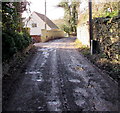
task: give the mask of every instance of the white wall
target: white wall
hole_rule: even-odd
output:
[[[45,22],[41,19],[40,18],[37,14],[33,12],[31,16],[31,18],[27,24],[27,27],[31,28],[30,29],[30,35],[41,35],[41,29],[45,29]],[[37,27],[32,27],[32,23],[37,23]],[[51,30],[51,29],[47,24],[47,30]],[[25,22],[25,24],[26,24],[26,23]]]
[[[79,25],[77,28],[77,37],[83,45],[88,46],[90,45],[89,40],[89,26],[85,24],[81,24],[83,25]]]

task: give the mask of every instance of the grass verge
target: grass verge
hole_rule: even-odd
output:
[[[105,54],[100,54],[102,53],[98,54],[95,54],[91,55],[90,52],[90,48],[82,45],[80,41],[77,39],[75,40],[75,44],[79,51],[86,57],[88,58],[86,59],[88,59],[99,68],[109,75],[111,77],[116,81],[118,82],[120,79],[120,61],[115,60],[111,60],[107,58]]]

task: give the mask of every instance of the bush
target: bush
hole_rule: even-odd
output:
[[[15,43],[15,45],[17,49],[17,51],[21,51],[23,48],[23,40],[21,35],[17,33],[14,33],[13,35]]]
[[[16,49],[15,43],[13,37],[12,37],[6,33],[3,33],[2,36],[2,50],[3,60],[7,59],[13,55],[13,54],[17,52],[17,47]]]
[[[28,35],[30,34],[24,33],[23,35],[24,41],[23,45],[24,43],[24,47],[27,47],[32,41],[30,36]]]
[[[61,28],[62,30],[69,34],[70,32],[70,27],[64,24],[61,26]]]
[[[31,36],[30,38],[29,34],[25,33],[11,32],[13,31],[9,32],[11,31],[4,32],[4,30],[2,35],[3,41],[2,40],[3,44],[2,46],[3,50],[3,60],[9,59],[9,58],[13,56],[13,54],[15,54],[17,52],[21,51],[28,46],[29,46],[29,45],[31,42]]]

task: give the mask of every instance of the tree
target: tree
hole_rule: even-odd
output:
[[[21,31],[23,26],[22,25],[22,13],[27,10],[26,8],[28,4],[29,6],[29,2],[25,1],[27,2],[2,2],[2,26],[3,30],[9,30],[16,31],[16,29],[19,33]]]
[[[26,1],[27,2],[2,2],[2,7],[3,5],[2,10],[2,57],[3,61],[5,60],[9,60],[9,58],[13,56],[16,52],[21,51],[29,45],[31,41],[30,35],[24,30],[22,20],[22,13],[27,10],[26,9],[27,5],[28,5],[30,4]]]
[[[114,2],[100,3],[98,4],[94,2],[92,9],[93,7],[93,17],[113,17],[118,15],[120,10],[119,7],[120,1],[118,2]]]
[[[66,29],[69,29],[69,34],[74,32],[74,33],[78,32],[76,30],[78,19],[78,12],[79,2],[76,0],[69,0],[71,1],[65,0],[64,2],[60,2],[58,5],[58,7],[64,8],[64,20],[65,24],[64,22],[65,25],[63,26],[69,27]]]

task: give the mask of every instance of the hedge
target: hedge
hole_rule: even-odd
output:
[[[25,33],[11,32],[13,31],[9,32],[11,31],[4,32],[3,30],[2,37],[2,57],[3,61],[8,60],[10,58],[16,53],[23,50],[28,46],[29,46],[29,45],[31,42],[31,36],[30,38],[29,34]]]

